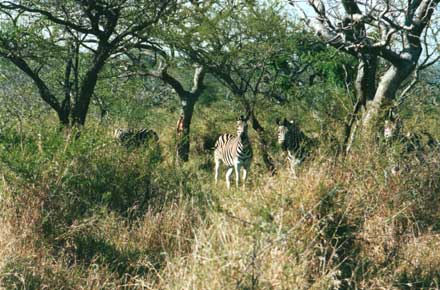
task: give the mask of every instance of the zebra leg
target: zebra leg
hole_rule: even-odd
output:
[[[247,176],[248,166],[244,166],[243,168],[242,181],[243,185],[242,185],[243,187],[243,191],[245,188],[245,184]]]
[[[219,159],[215,159],[215,184],[217,184],[218,180],[218,174],[220,165],[220,161]]]
[[[236,163],[234,166],[235,171],[236,183],[236,188],[240,187],[239,186],[240,172],[240,170],[241,166]]]
[[[291,177],[295,178],[297,177],[296,173],[296,169],[295,162],[291,160],[289,161],[290,165],[290,169]]]
[[[293,178],[296,178],[296,174],[295,169],[296,166],[295,161],[295,156],[292,154],[291,153],[289,149],[287,152],[287,160],[289,164],[290,173]]]
[[[226,173],[226,178],[227,188],[230,189],[230,177],[232,173],[233,169],[231,166],[230,169],[229,167]]]

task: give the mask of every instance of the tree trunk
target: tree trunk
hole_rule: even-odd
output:
[[[185,162],[189,160],[190,142],[190,127],[193,113],[195,105],[195,99],[192,94],[188,94],[188,96],[181,101],[181,108],[182,112],[176,128],[177,134],[177,153],[179,159]]]
[[[276,173],[276,169],[274,165],[273,161],[268,152],[268,143],[266,138],[264,129],[259,122],[255,116],[253,112],[250,113],[250,118],[252,126],[252,127],[257,133],[259,144],[259,149],[261,153],[263,160],[264,163],[270,175],[274,175]]]
[[[72,125],[81,127],[85,124],[86,118],[90,104],[91,100],[98,78],[99,73],[104,65],[110,53],[108,48],[101,48],[101,52],[95,58],[93,67],[88,70],[82,82],[78,98],[73,108],[72,113]]]
[[[70,126],[69,117],[70,113],[69,111],[61,110],[57,112],[58,117],[60,122],[60,124],[62,127],[66,127],[66,128]]]
[[[371,54],[364,54],[359,56],[359,62],[358,66],[356,79],[355,84],[355,89],[356,93],[357,101],[353,108],[353,112],[349,115],[345,124],[344,136],[343,145],[343,152],[347,154],[351,147],[354,140],[355,134],[355,128],[360,115],[361,109],[365,108],[367,101],[372,100],[374,96],[376,88],[376,82],[375,77],[377,69],[377,55]]]
[[[194,107],[199,97],[205,88],[203,84],[205,75],[204,67],[200,66],[195,69],[193,81],[193,88],[189,91],[185,90],[181,82],[169,74],[168,74],[166,66],[161,68],[159,72],[151,72],[152,77],[157,77],[161,79],[166,83],[173,87],[181,102],[181,115],[176,128],[177,134],[176,146],[178,159],[185,162],[189,160],[190,144],[190,127],[193,115]]]
[[[375,140],[378,130],[377,131],[378,122],[381,118],[381,113],[388,109],[392,104],[398,90],[404,80],[412,73],[415,68],[415,63],[411,62],[402,65],[398,67],[393,64],[382,77],[380,81],[374,97],[372,100],[367,101],[366,110],[364,113],[362,121],[362,139],[366,142],[371,142]]]

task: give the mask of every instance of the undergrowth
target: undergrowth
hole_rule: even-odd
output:
[[[81,136],[41,126],[30,126],[21,132],[10,130],[3,133],[0,142],[0,287],[6,289],[323,289],[405,289],[438,288],[440,281],[440,212],[440,167],[439,152],[429,152],[422,165],[411,155],[402,157],[401,162],[409,165],[396,174],[391,174],[392,158],[379,147],[357,148],[344,158],[325,153],[318,153],[304,163],[295,179],[284,169],[275,176],[268,176],[257,160],[253,165],[246,189],[226,190],[223,179],[217,187],[213,182],[211,152],[194,146],[190,162],[176,164],[173,141],[163,136],[171,136],[172,132],[162,132],[159,146],[152,145],[134,149],[126,149],[113,141],[108,131],[93,125],[81,131]]]

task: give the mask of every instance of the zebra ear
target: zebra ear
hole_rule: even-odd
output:
[[[241,115],[238,120],[241,121],[245,121],[246,123],[249,119],[249,115],[247,113],[246,117],[245,115]]]
[[[283,124],[285,126],[289,125],[290,122],[285,118],[284,117]]]
[[[275,122],[277,125],[281,125],[281,121],[279,117],[278,116],[275,120]]]

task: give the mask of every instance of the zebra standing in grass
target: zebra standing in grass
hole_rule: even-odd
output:
[[[249,169],[251,160],[253,155],[251,146],[248,135],[248,124],[247,126],[248,117],[241,116],[237,122],[237,135],[236,137],[230,134],[224,134],[219,137],[215,144],[214,158],[215,164],[215,182],[217,185],[218,178],[218,174],[221,160],[228,168],[226,174],[226,178],[227,188],[230,189],[230,175],[232,174],[232,170],[235,169],[236,181],[236,187],[238,188],[240,176],[240,169],[243,168],[242,180],[244,189],[246,179]]]
[[[122,145],[129,147],[134,146],[136,147],[151,141],[158,142],[159,138],[156,132],[152,130],[144,128],[136,129],[119,128],[114,130],[114,138]]]
[[[305,158],[309,155],[311,147],[314,145],[315,141],[304,134],[298,126],[292,121],[288,121],[285,117],[283,121],[278,118],[277,117],[276,122],[278,126],[277,135],[277,139],[278,143],[287,156],[287,160],[289,164],[290,172],[296,177],[295,168],[303,162]]]

